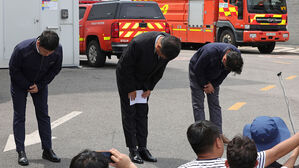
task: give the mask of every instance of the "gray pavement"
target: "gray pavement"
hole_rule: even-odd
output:
[[[54,128],[52,134],[57,138],[53,140],[53,147],[55,151],[62,159],[61,163],[51,163],[41,159],[41,144],[36,144],[25,147],[31,167],[41,168],[68,167],[72,157],[85,148],[96,150],[106,150],[114,147],[124,153],[128,154],[124,139],[121,122],[119,98],[115,78],[116,59],[111,59],[104,68],[95,68],[87,66],[86,61],[81,61],[82,68],[64,68],[57,78],[53,81],[49,88],[49,109],[52,122],[74,111],[82,111],[82,113]],[[270,55],[260,55],[256,49],[241,48],[245,63],[242,75],[229,75],[221,87],[220,97],[223,113],[223,131],[230,138],[241,133],[244,125],[251,122],[256,117],[262,115],[282,117],[290,129],[290,124],[284,99],[276,74],[282,70],[284,78],[295,75],[295,78],[284,81],[294,119],[296,130],[299,131],[299,89],[298,85],[299,79],[299,53],[280,52],[276,51]],[[191,50],[183,50],[177,59],[169,63],[162,79],[152,93],[150,100],[148,149],[159,159],[157,163],[146,163],[137,167],[144,168],[161,168],[176,167],[196,157],[188,143],[186,136],[186,129],[193,121],[190,92],[188,80],[188,61],[195,51]],[[0,168],[19,167],[16,161],[17,155],[14,150],[3,152],[8,137],[12,132],[12,104],[9,91],[9,78],[7,69],[0,69],[0,76],[0,155]],[[38,129],[31,98],[29,95],[27,104],[26,123],[26,133],[29,134]],[[236,111],[227,110],[238,101],[247,103]],[[260,89],[273,84],[275,88],[265,91],[260,91]]]

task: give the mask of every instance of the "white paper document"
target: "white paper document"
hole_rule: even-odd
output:
[[[144,98],[141,96],[143,92],[143,90],[136,90],[136,96],[135,100],[130,100],[130,105],[138,104],[139,102],[139,104],[143,103],[147,103],[147,98]]]

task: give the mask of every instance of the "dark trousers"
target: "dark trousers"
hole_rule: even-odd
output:
[[[120,101],[121,105],[122,123],[126,142],[126,146],[130,148],[135,148],[136,146],[141,147],[146,147],[147,143],[148,129],[148,104],[137,104],[130,106],[130,102],[128,98],[128,92],[122,91],[119,88]]]
[[[205,94],[203,89],[202,87],[198,85],[197,80],[195,76],[189,75],[190,84],[192,100],[192,104],[194,116],[195,121],[205,120],[204,103]],[[222,117],[221,108],[219,104],[219,92],[220,88],[219,87],[215,87],[214,93],[210,94],[207,94],[207,98],[209,110],[210,120],[212,122],[218,127],[221,134],[222,134]]]
[[[25,150],[24,148],[25,134],[25,118],[26,104],[28,92],[26,90],[22,89],[17,86],[13,85],[11,85],[11,92],[13,104],[14,113],[13,120],[13,129],[16,146],[16,150],[18,151]],[[32,99],[34,104],[36,116],[38,123],[38,129],[42,144],[42,149],[52,149],[51,134],[50,118],[48,115],[48,106],[47,102],[48,96],[48,87],[46,86],[45,88],[34,94],[31,94]]]

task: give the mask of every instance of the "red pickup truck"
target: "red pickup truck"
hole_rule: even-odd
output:
[[[119,58],[122,52],[127,46],[130,41],[136,36],[142,33],[152,31],[158,31],[170,33],[170,29],[159,7],[156,2],[143,2],[121,1],[111,1],[113,2],[85,3],[79,4],[80,22],[80,54],[87,54],[88,62],[91,66],[104,66],[106,61],[106,57],[111,58],[111,55],[115,55]]]

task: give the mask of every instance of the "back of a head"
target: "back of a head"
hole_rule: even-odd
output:
[[[58,47],[59,43],[59,37],[56,32],[52,31],[45,30],[47,31],[43,31],[41,35],[38,37],[39,43],[40,41],[40,46],[46,49],[47,50],[52,51],[56,49]]]
[[[109,164],[107,158],[100,153],[86,149],[87,150],[85,150],[81,152],[72,159],[70,166],[70,168],[109,168]]]
[[[241,53],[240,53],[236,51],[229,51],[226,55],[226,66],[233,72],[238,73],[236,74],[241,74],[243,66],[243,60],[241,56]]]
[[[166,37],[162,38],[161,43],[161,51],[163,55],[164,55],[169,59],[167,60],[171,60],[175,58],[179,55],[181,48],[181,43],[180,39],[176,38],[178,37],[172,36],[164,36]]]
[[[236,136],[236,137],[231,140],[233,141],[230,141],[227,147],[227,160],[230,168],[253,168],[256,166],[257,158],[257,149],[255,144],[254,141],[247,137],[243,136]]]
[[[216,139],[220,137],[220,132],[217,126],[211,122],[206,120],[202,120],[204,121],[195,122],[194,124],[190,125],[187,131],[187,137],[190,144],[192,148],[197,155],[200,154],[208,153],[211,149],[212,150],[214,142],[216,141]]]

